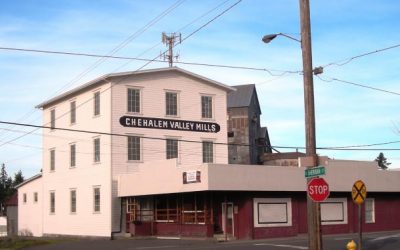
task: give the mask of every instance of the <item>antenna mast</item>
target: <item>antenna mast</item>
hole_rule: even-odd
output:
[[[164,32],[162,34],[162,41],[168,48],[167,54],[165,53],[163,53],[164,60],[168,60],[169,64],[169,67],[172,67],[174,58],[177,60],[179,56],[179,54],[178,53],[175,57],[173,54],[173,49],[175,46],[175,44],[176,42],[181,43],[181,34],[179,33],[172,33],[168,35]]]

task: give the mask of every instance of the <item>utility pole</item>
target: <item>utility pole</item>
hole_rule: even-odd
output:
[[[164,31],[162,34],[162,41],[168,48],[167,54],[163,53],[164,60],[167,59],[169,63],[169,67],[172,67],[174,58],[177,59],[178,59],[179,55],[174,56],[173,53],[173,48],[175,47],[175,43],[177,42],[181,43],[181,35],[179,32],[178,34],[174,33],[167,35]]]
[[[306,145],[306,155],[313,159],[313,163],[311,167],[315,167],[318,163],[318,159],[316,154],[315,121],[314,95],[313,80],[312,58],[311,39],[310,11],[309,0],[299,0],[300,6],[301,45],[302,49],[303,67],[304,94],[305,110],[305,123]],[[309,245],[309,250],[322,250],[321,222],[320,209],[319,203],[312,201],[307,195],[307,219],[308,223]]]

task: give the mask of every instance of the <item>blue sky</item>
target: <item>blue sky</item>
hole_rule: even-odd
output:
[[[177,0],[139,1],[120,0],[86,1],[54,1],[44,0],[30,1],[16,0],[3,2],[0,11],[0,47],[9,47],[102,54],[108,53],[154,18],[174,4]],[[266,34],[281,32],[299,38],[299,2],[292,0],[273,1],[261,0],[245,0],[186,40],[174,50],[180,54],[180,61],[253,67],[289,71],[300,71],[302,66],[300,44],[280,36],[269,44],[261,43],[261,37]],[[107,60],[78,80],[75,79],[98,60],[91,58],[16,52],[0,50],[0,101],[1,107],[0,120],[41,124],[41,110],[34,111],[34,106],[51,97],[60,89],[64,91],[104,74],[119,71],[137,70],[145,63],[136,61]],[[336,1],[321,0],[311,2],[312,41],[313,47],[313,67],[320,66],[379,49],[400,44],[400,2],[391,0],[373,1],[340,0]],[[400,119],[397,113],[400,102],[400,96],[371,90],[337,82],[326,82],[314,77],[316,117],[317,146],[322,147],[368,144],[400,140],[400,133],[396,132],[396,125],[400,128]],[[262,124],[268,127],[272,145],[304,147],[304,112],[302,75],[294,73],[276,76],[260,71],[177,65],[183,68],[230,85],[256,83],[262,110]],[[234,3],[234,0],[214,0],[206,1],[187,0],[180,2],[176,8],[121,49],[116,55],[149,58],[155,58],[166,47],[160,43],[161,33],[179,31],[185,37]],[[400,92],[398,81],[400,74],[399,65],[400,47],[353,60],[346,65],[326,67],[320,78],[327,80],[335,78],[396,92]],[[10,175],[20,168],[27,177],[39,172],[41,166],[41,137],[39,131],[0,147],[0,162],[5,162]],[[318,151],[319,154],[338,159],[373,160],[380,151]],[[26,128],[0,125],[0,144],[21,135],[21,131],[30,131]],[[393,167],[400,167],[399,151],[383,151]],[[151,63],[146,68],[166,67],[168,63]],[[397,143],[378,148],[400,148]],[[197,18],[218,6],[215,10],[201,18]],[[24,116],[29,112],[34,112],[28,117]],[[4,128],[15,130],[5,132]]]

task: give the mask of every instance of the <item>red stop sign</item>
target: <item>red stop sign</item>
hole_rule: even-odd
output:
[[[308,183],[307,192],[309,196],[313,201],[318,202],[324,201],[328,197],[330,193],[329,190],[329,186],[327,182],[322,178],[314,178]]]

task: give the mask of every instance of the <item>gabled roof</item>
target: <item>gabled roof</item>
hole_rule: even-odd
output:
[[[237,90],[228,94],[228,102],[227,104],[228,108],[237,107],[246,107],[250,106],[252,97],[254,92],[255,92],[255,85],[253,84],[249,84],[245,85],[237,85],[233,87]]]
[[[36,175],[29,178],[23,182],[15,186],[15,188],[18,188],[30,182],[42,177],[42,173],[40,173]]]
[[[74,95],[78,92],[86,89],[93,88],[98,85],[103,83],[111,78],[120,77],[124,77],[137,75],[150,74],[164,72],[177,72],[206,82],[216,87],[221,88],[228,92],[237,90],[234,88],[229,86],[211,79],[205,77],[191,72],[177,67],[170,67],[166,68],[162,68],[146,70],[124,72],[107,74],[95,79],[64,93],[57,96],[37,105],[36,108],[42,108],[46,106],[50,105],[56,102]]]

